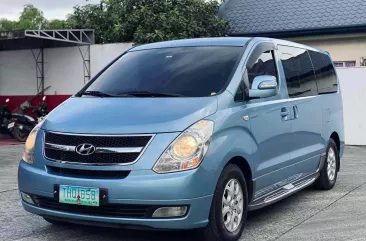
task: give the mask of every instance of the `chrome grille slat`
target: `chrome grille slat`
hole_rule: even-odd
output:
[[[44,132],[44,157],[49,160],[63,163],[67,163],[85,165],[130,165],[136,162],[141,156],[154,137],[154,135],[95,135],[60,133],[52,132]],[[92,144],[95,148],[95,152],[89,155],[82,155],[76,152],[77,147],[84,144]]]

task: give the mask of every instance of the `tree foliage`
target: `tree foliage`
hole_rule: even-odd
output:
[[[28,5],[25,5],[19,19],[19,28],[22,29],[43,29],[47,27],[47,21],[43,14],[43,12],[32,5],[30,4],[26,4]]]
[[[63,20],[56,19],[52,20],[47,23],[47,27],[45,28],[55,30],[61,29],[65,29],[68,28],[68,24]]]
[[[102,3],[96,5],[90,4],[83,6],[78,6],[74,8],[74,13],[70,15],[67,21],[72,28],[90,28],[95,29],[96,39],[97,43],[102,43],[132,41],[139,43],[147,43],[159,41],[187,38],[223,36],[229,30],[230,26],[228,22],[216,16],[219,6],[218,1],[190,0],[102,0]]]
[[[87,4],[83,6],[75,6],[72,14],[67,17],[66,21],[62,20],[55,20],[47,21],[44,16],[42,11],[29,4],[25,6],[23,11],[20,16],[19,21],[11,21],[4,19],[0,20],[0,31],[6,31],[30,29],[62,29],[66,28],[79,29],[94,29],[96,42],[101,43],[126,42],[147,43],[159,41],[189,38],[223,36],[229,30],[230,26],[228,22],[216,16],[220,3],[214,0],[206,1],[208,0],[101,0],[101,4]]]

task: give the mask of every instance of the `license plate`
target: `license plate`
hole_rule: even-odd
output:
[[[79,205],[90,206],[96,206],[98,207],[100,202],[99,197],[99,189],[97,188],[76,187],[74,186],[60,185],[59,188],[59,202],[62,203]]]
[[[15,125],[15,123],[13,122],[9,124],[8,127],[9,129],[14,127]]]

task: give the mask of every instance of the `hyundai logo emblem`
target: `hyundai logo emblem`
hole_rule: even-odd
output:
[[[76,152],[81,155],[89,155],[93,154],[96,150],[96,149],[93,145],[89,144],[81,144],[76,147]]]

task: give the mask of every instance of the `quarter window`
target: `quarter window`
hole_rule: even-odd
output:
[[[314,71],[315,73],[318,86],[318,90],[319,94],[321,94],[332,93],[337,92],[338,88],[337,78],[336,73],[331,60],[329,56],[325,54],[318,52],[313,51],[309,51],[310,56],[314,67]]]
[[[311,61],[307,50],[299,48],[292,47],[286,46],[279,46],[279,51],[281,56],[281,60],[285,74],[288,93],[290,98],[304,97],[309,96],[313,96],[318,94],[317,89],[317,85],[314,74]]]

